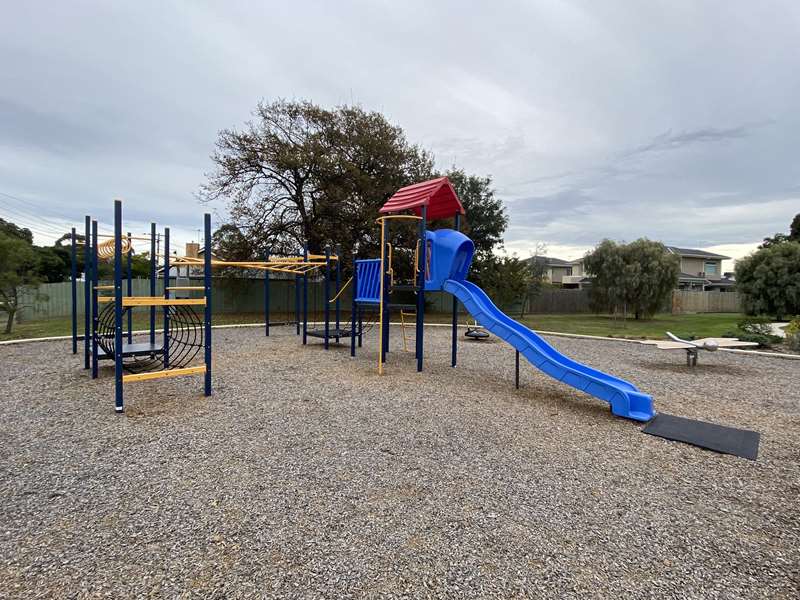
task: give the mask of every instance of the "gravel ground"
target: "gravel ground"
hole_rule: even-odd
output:
[[[428,328],[425,373],[415,373],[412,356],[394,347],[384,378],[376,376],[374,334],[354,361],[343,346],[325,353],[317,339],[304,348],[288,328],[275,328],[269,340],[257,329],[215,330],[215,394],[206,400],[199,377],[129,384],[125,417],[113,414],[113,374],[109,368],[93,383],[63,341],[0,347],[0,598],[93,597],[503,598],[554,597],[796,598],[800,587],[800,362],[705,352],[697,369],[686,368],[683,355],[629,343],[550,338],[554,345],[574,358],[627,378],[655,397],[657,410],[761,431],[760,457],[756,463],[641,434],[639,424],[610,416],[607,405],[550,380],[522,361],[522,390],[513,390],[514,351],[500,341],[462,342],[459,369],[449,368],[449,330]]]

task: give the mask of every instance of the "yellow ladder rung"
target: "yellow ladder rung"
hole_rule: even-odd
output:
[[[205,365],[199,366],[182,368],[168,369],[163,371],[159,371],[125,375],[123,375],[123,383],[133,382],[190,375],[201,374],[205,373],[206,369]]]
[[[113,284],[111,285],[99,285],[94,287],[95,290],[110,290],[114,289],[114,285]]]
[[[123,297],[122,301],[122,305],[127,307],[144,306],[167,306],[190,305],[206,305],[206,298],[180,299],[169,299],[161,297],[139,296],[133,296],[131,297]]]

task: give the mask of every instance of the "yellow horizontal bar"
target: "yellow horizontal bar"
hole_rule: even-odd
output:
[[[206,372],[206,367],[204,365],[200,366],[171,369],[160,371],[123,375],[123,383],[127,383],[132,382],[174,377],[190,375],[201,374]]]
[[[109,290],[114,289],[114,285],[113,284],[111,285],[99,285],[94,287],[94,289],[99,290]]]
[[[169,299],[161,297],[137,296],[131,297],[123,297],[122,302],[122,306],[166,306],[189,305],[206,305],[206,298],[180,299]]]
[[[98,302],[99,303],[103,303],[112,302],[116,299],[112,296],[98,296],[97,300]]]
[[[309,254],[308,257],[309,260],[323,260],[327,258],[330,258],[330,260],[338,260],[338,256],[336,255],[332,255],[329,257],[325,256],[327,255],[319,254]]]
[[[202,286],[172,286],[165,288],[168,290],[199,290],[204,291],[206,287]]]

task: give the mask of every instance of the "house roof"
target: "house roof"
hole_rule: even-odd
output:
[[[423,205],[427,207],[427,219],[430,220],[453,217],[457,214],[465,214],[465,211],[452,185],[447,177],[442,177],[400,188],[378,211],[382,214],[394,213],[412,209],[417,216],[421,215]]]
[[[569,267],[576,263],[573,261],[569,261],[553,257],[541,256],[533,256],[526,260],[533,262],[543,263],[547,266],[565,267]]]
[[[701,276],[689,274],[681,272],[679,276],[679,280],[682,281],[706,282],[708,280],[706,278]]]
[[[698,249],[683,248],[672,246],[666,246],[666,248],[669,252],[685,257],[708,258],[725,260],[730,259],[730,257],[706,251]]]

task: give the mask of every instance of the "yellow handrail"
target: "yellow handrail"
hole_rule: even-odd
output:
[[[352,281],[353,278],[352,275],[336,295],[333,299],[329,300],[329,303],[332,303],[336,301],[341,295]]]
[[[388,248],[388,266],[386,274],[388,274],[390,278],[390,289],[394,285],[393,281],[393,277],[394,273],[392,264],[393,260],[393,249],[392,244],[387,244]]]

